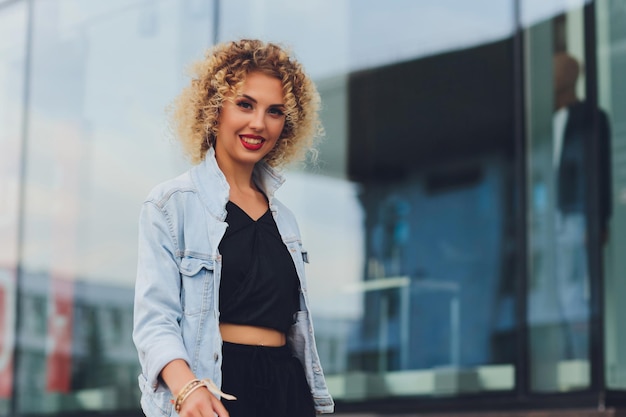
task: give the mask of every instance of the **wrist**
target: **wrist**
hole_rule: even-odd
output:
[[[180,413],[183,403],[188,397],[192,393],[197,389],[202,387],[204,385],[202,381],[196,378],[194,378],[185,384],[178,393],[171,401],[174,404],[175,412]]]
[[[214,395],[229,400],[236,400],[236,397],[223,392],[209,379],[204,379],[200,380],[195,377],[185,384],[175,397],[171,401],[174,406],[176,412],[179,414],[185,400],[194,392],[199,389],[205,388]]]

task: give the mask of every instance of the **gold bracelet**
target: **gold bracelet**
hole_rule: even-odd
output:
[[[179,405],[179,409],[176,410],[177,412],[178,413],[182,407],[182,405],[187,398],[196,390],[200,388],[207,386],[201,381],[200,383],[195,385],[188,390],[185,394],[180,401]]]
[[[181,390],[176,399],[171,401],[174,405],[175,411],[179,414],[182,407],[183,402],[196,390],[202,387],[206,387],[212,394],[223,397],[224,399],[231,400],[236,400],[236,397],[232,395],[223,392],[217,387],[213,381],[207,378],[202,380],[194,379],[188,382]]]
[[[172,401],[174,404],[175,410],[178,414],[182,406],[183,401],[188,395],[190,391],[196,387],[200,386],[202,382],[198,379],[193,379],[184,386],[176,397],[176,399]]]

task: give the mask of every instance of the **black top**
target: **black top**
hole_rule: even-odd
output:
[[[281,238],[270,210],[267,211],[256,221],[235,204],[229,201],[226,206],[228,227],[219,247],[223,260],[221,282],[219,292],[220,322],[265,327],[287,333],[294,321],[294,316],[299,306],[299,281],[293,260]]]
[[[612,186],[610,152],[610,131],[608,118],[605,112],[583,100],[568,107],[569,113],[564,133],[562,150],[559,163],[558,180],[558,197],[557,201],[558,209],[565,214],[574,212],[585,214],[587,210],[586,205],[590,198],[588,194],[591,189],[596,190],[599,202],[598,207],[602,230],[607,229],[612,210],[612,199],[611,192]],[[597,153],[593,151],[593,142],[596,142]],[[597,167],[597,172],[594,177],[593,167]],[[595,156],[595,162],[590,161]]]

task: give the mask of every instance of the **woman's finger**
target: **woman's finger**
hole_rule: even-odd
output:
[[[222,403],[218,398],[211,394],[210,393],[212,405],[215,412],[216,414],[217,412],[218,417],[229,417],[229,413],[228,412]]]
[[[182,417],[215,417],[216,412],[219,417],[228,417],[228,414],[216,397],[207,390],[200,388],[188,396],[182,404],[180,415]],[[222,407],[218,409],[215,401]]]

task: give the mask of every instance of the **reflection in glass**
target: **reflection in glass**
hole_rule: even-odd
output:
[[[311,261],[308,269],[318,345],[333,396],[347,400],[408,395],[435,395],[513,389],[515,354],[514,285],[518,268],[514,214],[516,189],[513,120],[512,1],[484,0],[472,3],[450,0],[429,4],[406,0],[384,6],[381,2],[249,0],[220,3],[219,38],[260,37],[292,45],[315,79],[322,96],[327,140],[321,144],[319,166],[294,167],[279,197],[297,212]],[[19,413],[50,413],[86,410],[137,409],[136,354],[130,338],[138,208],[150,185],[184,170],[184,164],[166,137],[164,109],[185,82],[182,69],[212,41],[213,1],[134,2],[130,1],[35,0],[27,158],[23,263],[17,407]]]
[[[348,175],[358,186],[358,198],[364,214],[364,254],[362,279],[351,287],[362,294],[362,316],[351,327],[344,373],[331,378],[338,396],[353,399],[395,395],[438,394],[512,389],[513,385],[513,331],[514,231],[512,213],[512,150],[512,119],[510,42],[502,41],[473,48],[352,74],[349,83],[350,133],[348,147]]]
[[[609,115],[612,159],[608,164],[612,170],[612,214],[605,238],[604,264],[605,306],[605,370],[607,386],[612,389],[626,389],[626,335],[623,318],[626,317],[626,281],[623,276],[626,269],[626,187],[626,76],[626,50],[623,46],[626,42],[626,27],[623,23],[626,18],[626,0],[604,0],[596,2],[597,30],[598,48],[599,102]]]
[[[403,395],[426,395],[513,389],[514,335],[515,229],[513,219],[513,115],[512,44],[508,38],[512,31],[512,3],[486,0],[472,6],[453,0],[431,4],[404,1],[392,4],[341,2],[321,2],[313,11],[311,4],[250,0],[242,3],[224,3],[220,39],[241,36],[288,40],[317,81],[322,97],[327,138],[321,145],[319,166],[291,174],[280,195],[298,214],[311,262],[308,268],[312,304],[316,317],[316,340],[333,397],[348,400]],[[322,33],[315,25],[317,12],[325,14]],[[477,15],[490,23],[477,23]],[[286,25],[271,24],[278,19]],[[279,2],[281,7],[266,7]]]
[[[17,293],[18,248],[20,189],[22,154],[24,91],[24,79],[26,55],[27,13],[24,2],[12,5],[4,6],[0,15],[0,415],[9,415],[11,406],[10,401],[13,391],[13,381],[16,315]]]
[[[532,389],[538,391],[565,391],[587,388],[590,382],[590,274],[588,256],[588,240],[590,187],[594,187],[599,197],[598,212],[602,234],[606,235],[611,208],[609,149],[609,131],[606,113],[594,107],[585,99],[583,10],[577,8],[563,12],[548,20],[537,23],[527,29],[530,86],[528,91],[529,115],[529,200],[531,217],[529,235],[531,269],[528,314],[530,330],[531,378]],[[595,176],[591,175],[591,149],[593,139],[598,150],[598,171]],[[546,63],[551,63],[552,72],[545,71]],[[598,181],[591,186],[590,177]]]
[[[33,24],[31,86],[27,138],[22,273],[20,277],[20,320],[16,388],[17,410],[20,414],[138,409],[139,399],[136,377],[139,373],[136,351],[131,339],[133,289],[136,269],[136,224],[141,201],[155,182],[183,171],[185,166],[167,138],[165,109],[184,81],[182,68],[208,46],[212,17],[209,2],[160,2],[55,0],[33,2]]]

